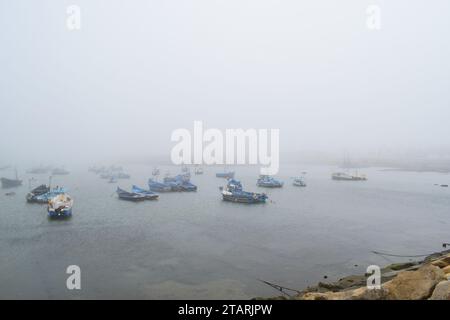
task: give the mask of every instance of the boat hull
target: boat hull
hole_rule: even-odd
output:
[[[221,178],[233,179],[234,177],[234,172],[229,172],[227,173],[216,173],[216,177]]]
[[[222,194],[224,202],[225,201],[226,201],[238,203],[252,204],[261,203],[265,203],[266,199],[257,198],[253,198],[242,196],[230,195]]]
[[[48,208],[48,217],[52,219],[59,219],[70,218],[72,215],[72,208],[65,208],[60,210],[56,209],[57,210]]]

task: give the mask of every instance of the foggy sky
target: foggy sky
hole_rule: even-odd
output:
[[[56,161],[62,163],[78,160],[87,162],[132,156],[169,155],[171,132],[178,128],[192,129],[194,120],[202,120],[206,128],[280,128],[281,152],[301,152],[305,150],[358,153],[405,149],[429,149],[450,148],[450,40],[450,2],[446,0],[425,1],[329,0],[309,1],[287,0],[166,0],[130,1],[106,0],[64,1],[0,0],[0,163]],[[379,5],[382,11],[381,30],[373,32],[366,27],[366,9],[369,4]],[[81,31],[69,31],[66,26],[66,7],[75,3],[81,7]]]

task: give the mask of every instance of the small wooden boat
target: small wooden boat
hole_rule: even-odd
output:
[[[146,199],[146,197],[145,195],[132,192],[128,192],[118,187],[116,191],[118,195],[119,199],[123,200],[132,201],[142,201]]]
[[[60,194],[48,201],[48,210],[47,208],[49,218],[67,218],[72,216],[73,199],[68,195],[66,194]]]

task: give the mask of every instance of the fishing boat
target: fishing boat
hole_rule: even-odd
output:
[[[26,195],[27,202],[34,203],[39,203],[43,204],[48,203],[48,201],[57,196],[63,194],[64,194],[68,191],[64,188],[62,188],[58,186],[44,193],[39,194],[35,194],[34,189],[29,193]]]
[[[51,173],[53,175],[68,175],[70,172],[62,168],[54,168]]]
[[[160,169],[156,167],[152,170],[152,176],[158,176],[160,173]]]
[[[132,187],[132,193],[136,193],[141,194],[145,196],[147,200],[157,200],[159,197],[160,196],[156,193],[150,190],[146,190],[134,185]]]
[[[10,188],[17,187],[22,185],[22,180],[18,179],[17,169],[16,171],[15,169],[15,179],[3,178],[5,177],[0,178],[2,188]]]
[[[41,165],[42,166],[36,167],[34,167],[28,170],[27,169],[27,173],[32,174],[44,174],[48,173],[50,169],[49,167],[45,167]]]
[[[220,178],[233,179],[235,174],[235,172],[233,171],[226,171],[222,172],[216,173],[216,177]]]
[[[149,189],[154,192],[167,192],[171,191],[171,186],[165,183],[159,182],[155,180],[151,179],[148,180]]]
[[[10,179],[2,177],[1,179],[0,177],[2,188],[10,188],[17,187],[21,185],[22,185],[22,180],[14,179]]]
[[[100,174],[100,178],[103,179],[107,179],[109,180],[113,178],[116,179],[129,179],[130,177],[130,175],[125,173],[119,172],[108,172]]]
[[[116,191],[118,195],[119,199],[123,200],[132,201],[142,201],[146,199],[146,196],[142,194],[131,192],[126,191],[118,187]]]
[[[262,175],[258,178],[257,182],[257,186],[261,187],[272,188],[280,188],[283,186],[283,182],[279,181],[272,177],[267,175]]]
[[[293,181],[293,184],[294,186],[305,187],[307,186],[305,181],[303,177],[295,177]]]
[[[228,201],[232,202],[252,204],[259,203],[265,203],[268,198],[266,194],[262,193],[255,193],[251,192],[243,191],[242,184],[238,180],[230,179],[225,187],[223,187],[221,192],[224,201]]]
[[[108,181],[108,183],[117,183],[117,179],[113,176],[111,176]]]
[[[67,218],[72,216],[73,199],[68,195],[64,193],[56,196],[49,200],[48,205],[48,216],[51,218]]]
[[[174,177],[166,177],[164,178],[164,182],[165,184],[170,186],[172,191],[184,191],[188,192],[193,191],[197,191],[197,186],[190,182],[190,173],[183,173],[185,174],[181,174]]]
[[[357,173],[353,175],[343,172],[337,172],[332,174],[332,178],[333,180],[344,181],[366,181],[367,179],[367,177],[365,175],[361,175],[357,174]]]
[[[36,197],[43,195],[49,192],[50,191],[50,187],[44,184],[42,184],[35,188],[30,191],[26,196],[27,203],[28,202],[35,202]]]
[[[204,172],[202,167],[196,167],[194,170],[194,174],[197,175],[203,174]]]
[[[130,177],[130,175],[122,172],[119,172],[113,175],[118,179],[129,179]]]

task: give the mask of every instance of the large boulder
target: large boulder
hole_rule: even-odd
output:
[[[450,254],[448,254],[435,260],[431,262],[431,264],[440,268],[444,268],[450,265]]]
[[[383,284],[383,288],[387,291],[387,299],[402,300],[418,300],[430,297],[436,285],[441,281],[446,279],[443,271],[439,267],[432,265],[425,265],[415,271],[407,271],[401,272],[392,280]]]
[[[430,298],[430,300],[450,300],[450,281],[440,281],[442,282],[438,283],[434,290],[432,295]]]
[[[376,289],[370,290],[365,287],[355,289],[338,292],[327,292],[323,293],[313,292],[307,293],[301,296],[297,297],[297,299],[306,300],[382,300],[386,299],[388,292],[382,288],[383,289]]]
[[[443,271],[446,275],[449,274],[450,274],[450,265],[448,266],[447,266],[442,269]]]

